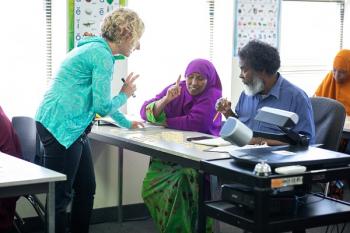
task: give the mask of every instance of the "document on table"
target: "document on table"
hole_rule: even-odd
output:
[[[97,125],[102,125],[100,126],[106,125],[110,126],[121,127],[109,116],[105,116],[107,117],[100,117],[96,118]]]
[[[216,138],[205,139],[199,140],[195,140],[191,141],[192,143],[204,145],[211,146],[227,146],[231,145],[231,143],[225,140],[220,137],[218,137]]]
[[[102,117],[96,118],[97,124],[97,125],[101,125],[101,126],[105,125],[119,127],[120,129],[120,127],[117,122],[113,120],[110,116],[105,116],[107,117]],[[143,122],[144,127],[136,128],[139,129],[158,128],[164,128],[164,126],[155,124],[148,122]],[[141,120],[137,120],[141,122],[143,121]]]
[[[148,122],[143,122],[144,127],[143,128],[141,127],[136,129],[147,129],[160,128],[164,128],[164,126],[162,125],[155,124]]]
[[[270,147],[266,144],[262,145],[248,145],[241,147],[234,145],[224,146],[214,147],[206,150],[206,151],[211,152],[229,153],[230,151],[246,149],[261,148]]]

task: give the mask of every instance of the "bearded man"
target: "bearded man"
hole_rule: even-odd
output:
[[[257,121],[254,119],[257,114],[259,109],[266,106],[280,109],[296,113],[299,117],[299,121],[292,129],[294,132],[308,136],[310,139],[310,144],[313,144],[315,140],[315,128],[314,124],[312,106],[309,98],[305,92],[282,77],[278,70],[280,67],[280,57],[277,49],[264,42],[253,40],[240,49],[238,54],[239,58],[239,64],[241,71],[239,78],[242,80],[245,88],[240,97],[234,112],[231,108],[231,102],[224,98],[219,99],[216,104],[216,110],[220,112],[226,117],[234,116],[254,131],[258,131],[270,133],[281,133],[281,131],[277,126]],[[254,137],[250,143],[253,144],[260,144],[265,141],[268,145],[280,145],[285,143],[279,141],[257,137]]]

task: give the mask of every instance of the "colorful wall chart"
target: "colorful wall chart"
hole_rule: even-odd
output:
[[[251,40],[255,39],[263,41],[277,48],[279,47],[279,36],[280,16],[281,0],[236,0],[235,5],[234,40],[233,53],[236,57],[240,48],[241,48]]]
[[[121,0],[70,0],[69,5],[69,47],[68,45],[70,51],[83,36],[84,32],[89,32],[93,33],[97,35],[100,33],[100,25],[105,15],[117,8],[125,5],[125,1]]]

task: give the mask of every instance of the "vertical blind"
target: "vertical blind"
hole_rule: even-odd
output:
[[[44,0],[45,7],[45,11],[46,37],[46,79],[48,83],[52,78],[52,4],[51,0]]]

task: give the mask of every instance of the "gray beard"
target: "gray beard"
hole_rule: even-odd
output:
[[[244,91],[246,95],[251,96],[255,95],[260,92],[264,90],[264,85],[263,81],[259,78],[258,77],[254,77],[252,83],[248,84],[244,84]]]

